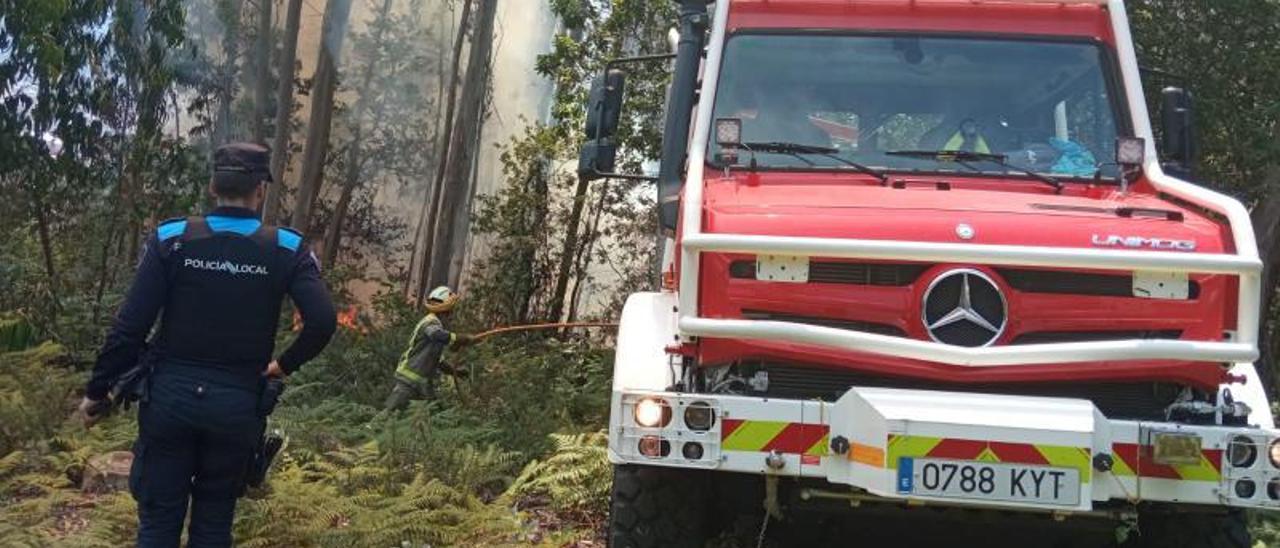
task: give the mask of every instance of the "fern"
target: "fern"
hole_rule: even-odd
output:
[[[607,459],[607,435],[602,431],[594,433],[565,435],[560,433],[551,435],[556,450],[547,459],[529,463],[508,492],[508,496],[515,497],[547,496],[555,509],[594,512],[602,512],[607,508],[612,469]]]

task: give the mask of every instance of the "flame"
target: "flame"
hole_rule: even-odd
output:
[[[337,312],[337,322],[339,326],[355,331],[363,333],[364,331],[358,324],[358,310],[355,305],[351,305],[345,310]]]
[[[359,311],[358,307],[354,305],[350,305],[344,310],[338,311],[336,316],[337,324],[341,327],[363,334],[367,333],[367,329],[359,324]],[[303,322],[299,312],[295,309],[292,319],[292,331],[297,332],[301,330],[303,326]]]

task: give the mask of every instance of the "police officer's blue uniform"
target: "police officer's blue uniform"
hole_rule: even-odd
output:
[[[283,296],[290,295],[305,323],[295,342],[277,360],[289,374],[320,352],[335,331],[335,311],[313,254],[303,247],[301,235],[289,229],[264,227],[252,210],[223,206],[204,216],[165,221],[151,237],[133,285],[100,354],[87,389],[87,398],[103,400],[117,376],[137,362],[149,330],[162,310],[163,316],[146,356],[154,364],[148,394],[139,411],[139,431],[130,486],[140,510],[139,546],[177,546],[190,500],[189,546],[228,546],[236,499],[242,492],[252,456],[263,433],[265,416],[257,409],[266,367],[271,360]]]

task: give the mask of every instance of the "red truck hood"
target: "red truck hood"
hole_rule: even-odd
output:
[[[1121,192],[1115,186],[1070,184],[1060,196],[1050,187],[1034,181],[960,178],[917,180],[886,186],[858,175],[835,182],[830,173],[765,173],[725,178],[712,174],[704,189],[704,231],[718,233],[1096,248],[1131,248],[1117,239],[1141,238],[1134,247],[1151,249],[1150,240],[1194,242],[1194,251],[1182,246],[1184,252],[1214,253],[1231,252],[1228,230],[1200,213],[1145,193]],[[703,254],[699,313],[706,317],[743,318],[762,313],[775,319],[832,325],[872,325],[882,333],[928,340],[919,312],[927,283],[945,270],[959,266],[983,269],[1000,282],[1008,297],[1009,330],[996,344],[1030,344],[1034,335],[1039,342],[1067,341],[1081,333],[1113,338],[1155,337],[1212,340],[1231,327],[1234,280],[1224,276],[1192,275],[1199,294],[1188,300],[1139,299],[1127,294],[1093,292],[1087,280],[1078,292],[1014,287],[1010,270],[988,265],[919,264],[913,279],[894,285],[854,281],[795,283],[766,282],[731,273],[730,267],[754,265],[752,255]],[[1210,388],[1225,378],[1220,367],[1211,363],[1129,362],[969,368],[781,343],[747,340],[704,339],[701,344],[701,363],[712,365],[755,359],[957,383],[1077,381],[1165,381]],[[1110,274],[1122,293],[1129,290],[1130,272],[1062,270],[1068,276]],[[965,239],[958,235],[961,223],[972,228],[973,238]],[[811,261],[841,261],[814,257]]]
[[[934,179],[912,183],[902,188],[872,184],[831,184],[829,175],[760,174],[758,183],[748,184],[731,179],[710,181],[705,191],[707,232],[836,238],[885,239],[941,242],[962,242],[956,233],[957,224],[967,224],[975,231],[970,243],[1078,247],[1104,247],[1112,236],[1195,242],[1195,252],[1222,252],[1230,244],[1222,227],[1196,212],[1146,194],[1122,193],[1114,186],[1070,185],[1063,195],[1055,195],[1051,187],[1023,181],[980,180],[938,185]]]

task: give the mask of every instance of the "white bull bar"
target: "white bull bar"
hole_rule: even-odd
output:
[[[613,394],[608,457],[615,464],[631,464],[825,480],[827,492],[848,493],[851,486],[884,498],[1025,510],[1046,509],[1085,513],[1106,502],[1156,502],[1280,509],[1280,500],[1267,487],[1280,479],[1280,463],[1269,458],[1271,445],[1280,444],[1280,431],[1270,428],[1184,424],[1107,418],[1088,400],[852,387],[835,402],[714,394],[696,394],[651,390],[617,390]],[[1081,495],[1077,502],[1062,508],[1033,502],[992,502],[979,499],[951,500],[903,492],[893,487],[902,457],[1018,462],[1001,455],[1000,445],[1035,446],[1030,452],[1044,465],[1076,469],[1081,476]],[[1200,444],[1201,460],[1161,465],[1154,453],[1156,433],[1192,436]],[[656,401],[672,410],[665,425],[647,427],[637,423],[635,407],[642,400]],[[995,457],[937,456],[939,445],[950,439],[995,450]],[[684,411],[695,405],[709,407],[717,418],[709,428],[691,426]],[[661,439],[661,455],[642,453],[643,438]],[[1253,445],[1246,458],[1231,457],[1233,445]],[[894,438],[914,438],[923,444],[895,445]],[[836,451],[837,437],[845,437],[846,447]],[[1253,490],[1240,490],[1239,482],[1251,483]],[[696,453],[684,450],[687,445],[698,445]]]
[[[1116,39],[1126,101],[1133,116],[1135,135],[1146,140],[1145,174],[1158,191],[1225,216],[1231,229],[1236,254],[1202,254],[1156,251],[1134,251],[900,241],[812,238],[703,233],[702,189],[706,150],[712,122],[709,103],[716,94],[730,1],[717,3],[700,95],[705,104],[699,108],[689,154],[689,166],[682,207],[679,290],[679,332],[684,337],[752,338],[797,343],[968,366],[998,366],[1111,360],[1179,359],[1240,364],[1256,360],[1262,266],[1247,210],[1234,199],[1165,175],[1159,164],[1123,0],[1106,1]],[[1226,274],[1238,277],[1237,334],[1233,342],[1201,341],[1132,340],[977,348],[960,348],[938,343],[903,339],[867,333],[786,322],[703,318],[698,316],[698,290],[701,252],[757,253],[866,259],[900,260],[1112,270]]]

